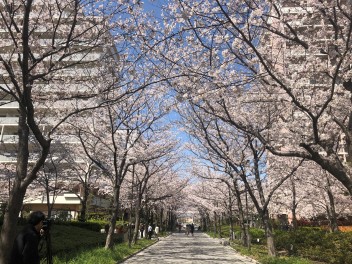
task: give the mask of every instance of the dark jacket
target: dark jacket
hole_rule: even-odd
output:
[[[40,241],[40,235],[35,229],[33,225],[27,225],[17,236],[14,243],[12,251],[11,256],[10,264],[40,264],[40,259],[38,250],[38,246]]]

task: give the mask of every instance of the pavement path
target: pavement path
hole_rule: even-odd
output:
[[[123,262],[125,264],[143,263],[148,264],[156,263],[160,264],[169,263],[181,263],[185,264],[194,263],[220,263],[253,264],[258,263],[249,258],[239,254],[229,246],[224,246],[221,244],[219,239],[214,239],[203,233],[195,233],[193,237],[191,235],[187,236],[183,233],[174,233],[169,236],[160,238],[160,241],[156,243]]]

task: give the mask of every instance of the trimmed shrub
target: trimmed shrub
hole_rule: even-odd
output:
[[[73,226],[82,228],[93,231],[97,232],[101,232],[99,231],[104,228],[104,226],[108,223],[105,221],[91,221],[87,222],[71,221],[55,221],[54,224],[57,225]]]
[[[288,232],[280,231],[275,231],[275,242],[278,250],[287,250],[292,256],[292,254],[311,259],[311,260],[320,261],[333,264],[339,264],[352,263],[352,233],[344,233],[340,232],[336,233],[329,233],[318,228],[301,228],[297,230]]]
[[[87,216],[87,220],[90,221],[103,221],[107,222],[111,218],[111,214],[104,212],[97,212],[93,213],[88,213]]]
[[[260,244],[266,243],[265,239],[265,231],[263,229],[255,228],[250,228],[249,231],[252,243],[258,243],[258,238]]]

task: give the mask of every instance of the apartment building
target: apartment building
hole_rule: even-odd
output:
[[[343,73],[349,70],[350,65],[346,64],[347,58],[340,66],[339,73],[335,76],[336,66],[339,62],[339,53],[343,47],[342,40],[345,28],[344,17],[348,15],[343,13],[345,8],[347,13],[349,0],[343,1],[338,1],[341,10],[338,10],[335,1],[324,3],[324,11],[319,5],[321,1],[282,0],[273,2],[274,6],[267,22],[271,29],[265,32],[261,40],[261,45],[269,66],[276,77],[280,79],[282,85],[286,87],[286,92],[282,88],[275,90],[277,85],[273,85],[271,89],[278,94],[277,98],[289,105],[291,112],[282,114],[282,119],[294,124],[290,126],[281,126],[282,133],[292,134],[290,138],[283,139],[281,142],[277,142],[277,146],[287,150],[293,145],[297,146],[302,142],[313,142],[312,117],[306,113],[311,113],[323,120],[330,118],[335,115],[336,119],[343,120],[342,116],[348,114],[342,106],[350,105],[351,94],[345,87],[347,83]],[[342,162],[346,162],[348,157],[345,136],[341,128],[336,125],[332,128],[327,126],[328,133],[320,132],[321,141],[330,141],[325,150],[329,148],[338,154]],[[328,104],[330,110],[334,112],[332,115],[324,111],[324,118],[318,115],[324,104]],[[335,21],[330,20],[328,12],[335,10]],[[339,23],[338,27],[341,32],[334,28],[334,23]],[[332,100],[328,101],[330,96],[334,96]],[[266,71],[262,66],[261,71]],[[321,150],[322,154],[328,154]]]
[[[109,67],[114,67],[112,62],[116,53],[104,24],[99,18],[84,15],[82,10],[71,5],[57,4],[57,1],[35,1],[30,14],[29,53],[22,52],[21,39],[13,35],[16,30],[20,30],[23,25],[24,10],[23,5],[5,4],[1,0],[0,7],[8,11],[8,16],[0,20],[0,56],[4,61],[0,65],[0,180],[3,187],[0,198],[1,202],[5,201],[11,188],[15,171],[18,150],[19,94],[24,92],[22,80],[24,64],[21,60],[25,55],[31,56],[29,68],[29,75],[33,77],[32,88],[32,98],[35,120],[44,137],[52,139],[50,153],[43,169],[39,174],[53,180],[50,189],[68,182],[77,181],[77,174],[72,172],[74,166],[83,167],[88,165],[77,134],[77,127],[89,125],[85,122],[85,117],[90,115],[89,111],[79,111],[97,105],[99,100],[96,96],[107,86],[112,85],[113,73]],[[37,159],[40,148],[35,137],[32,133],[29,142],[29,165],[33,165]],[[29,188],[43,190],[43,186],[38,182],[33,182]],[[14,27],[7,27],[10,20]],[[35,191],[29,191],[28,195],[34,195]],[[70,115],[75,112],[79,114]],[[18,91],[18,87],[23,90]]]
[[[348,59],[339,64],[344,45],[342,41],[346,24],[344,20],[350,11],[350,1],[339,1],[339,8],[334,1],[309,1],[284,0],[273,2],[277,5],[272,9],[272,15],[267,22],[284,35],[280,35],[267,31],[262,40],[263,49],[271,50],[267,57],[272,64],[278,77],[282,72],[283,77],[279,77],[288,92],[283,92],[278,96],[287,106],[290,111],[282,112],[282,119],[289,124],[281,123],[281,133],[288,136],[278,140],[276,147],[284,151],[297,150],[303,151],[302,144],[309,144],[318,149],[320,155],[334,157],[344,164],[348,161],[348,151],[343,131],[336,121],[340,119],[341,123],[345,122],[343,116],[348,116],[351,94],[345,87],[344,71],[348,70]],[[305,189],[307,184],[301,186],[297,186],[297,190],[288,190],[286,194],[279,190],[277,196],[278,203],[274,212],[287,215],[291,219],[291,211],[283,209],[292,207],[293,200],[289,197],[295,191],[297,195],[296,202],[305,200],[303,209],[300,204],[297,209],[297,214],[309,217],[325,210],[313,203],[314,197],[319,198],[323,203],[323,194],[316,189],[310,191]],[[297,179],[309,179],[309,177],[315,177],[319,186],[318,180],[324,180],[324,171],[315,164],[310,164],[305,167],[307,171],[296,171]],[[275,181],[270,179],[272,165],[277,162],[277,158],[269,153],[267,157],[269,181],[274,185]],[[336,210],[340,213],[344,211],[348,213],[352,210],[340,198],[341,206],[336,203]],[[313,129],[317,131],[322,145],[315,145],[314,138],[316,134]],[[312,116],[319,117],[319,122],[313,128]],[[336,188],[333,193],[343,198],[342,192]],[[328,106],[320,116],[319,113],[326,103]],[[313,171],[312,166],[318,167]],[[292,97],[287,96],[290,91]],[[288,173],[288,169],[281,174]],[[292,184],[287,182],[286,187]],[[332,100],[328,101],[331,95]]]

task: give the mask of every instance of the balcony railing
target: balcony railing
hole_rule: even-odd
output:
[[[7,143],[17,143],[18,141],[18,136],[16,135],[4,135],[1,137],[0,135],[0,142]]]
[[[13,108],[18,109],[19,107],[19,106],[18,102],[14,102],[4,101],[0,100],[0,108],[4,108],[8,109],[9,108]]]
[[[0,125],[18,125],[18,119],[20,118],[16,117],[0,117]]]
[[[0,163],[16,163],[16,156],[12,156],[0,155]]]

